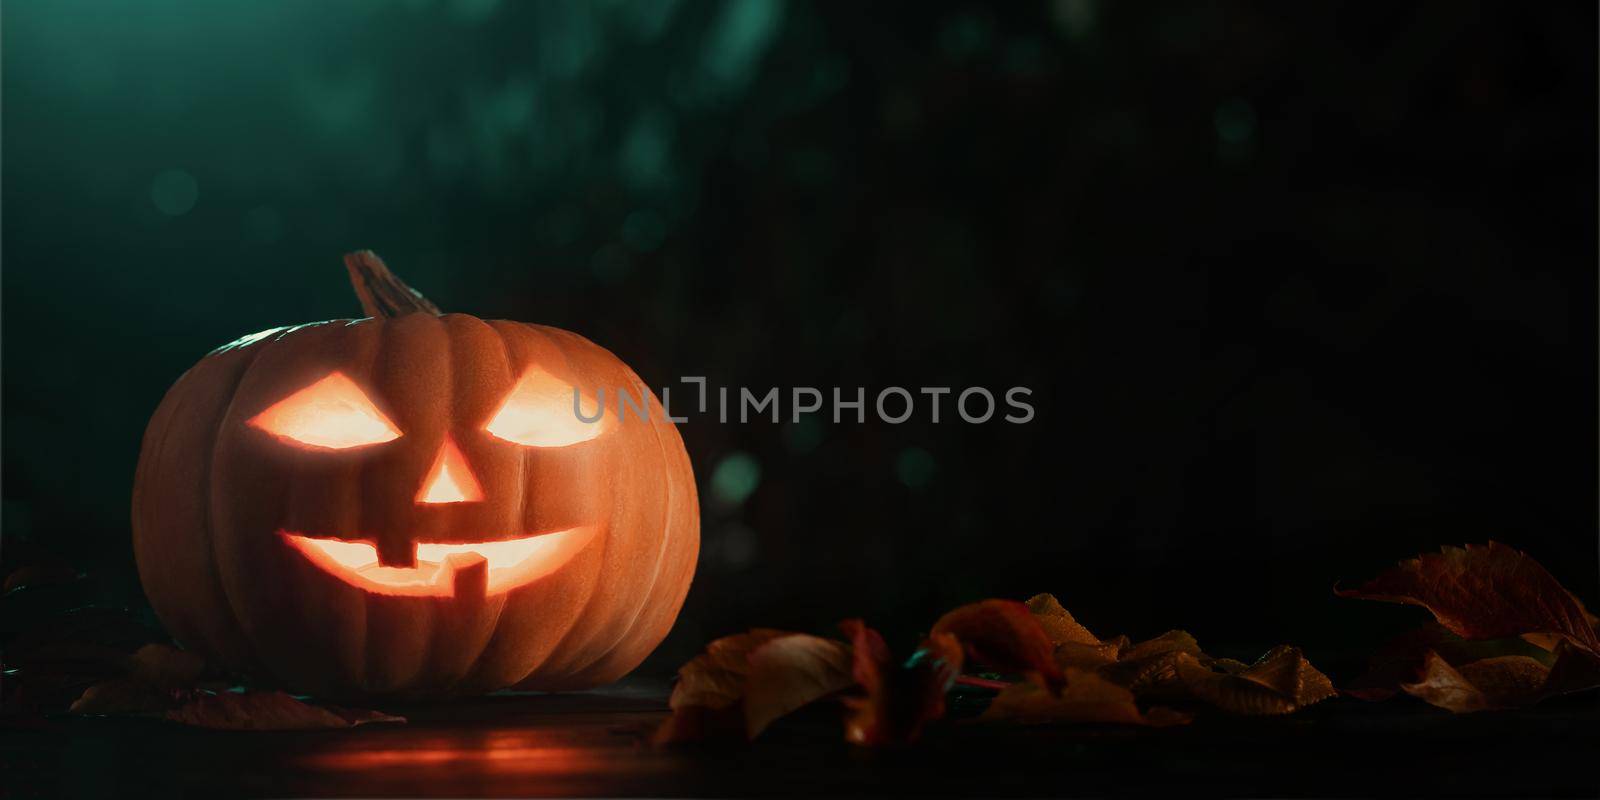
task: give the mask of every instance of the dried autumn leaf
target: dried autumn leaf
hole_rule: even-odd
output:
[[[1533,633],[1559,634],[1591,652],[1600,653],[1600,640],[1581,605],[1556,579],[1530,556],[1493,541],[1484,546],[1446,547],[1438,554],[1426,554],[1404,562],[1354,590],[1334,590],[1339,596],[1415,605],[1427,608],[1447,629],[1467,639],[1498,639]]]
[[[174,707],[181,701],[173,692],[162,690],[146,682],[126,677],[99,682],[85,689],[82,694],[68,709],[70,713],[85,715],[117,715],[159,713]]]
[[[1559,642],[1566,640],[1563,636],[1556,634],[1537,632],[1522,634],[1521,638],[1549,652],[1554,652],[1557,648]],[[1588,610],[1580,599],[1575,595],[1570,595],[1588,625],[1600,636],[1600,618]]]
[[[1464,642],[1435,621],[1401,634],[1387,641],[1370,656],[1365,674],[1339,688],[1342,694],[1369,701],[1387,700],[1401,691],[1400,684],[1412,680],[1424,655],[1449,641]]]
[[[1436,653],[1430,651],[1425,655],[1419,680],[1400,685],[1404,691],[1433,705],[1458,713],[1525,706],[1542,698],[1549,671],[1541,662],[1525,656],[1506,656],[1482,659],[1455,668]]]
[[[1139,694],[1171,688],[1178,683],[1177,666],[1180,655],[1185,654],[1194,657],[1202,666],[1211,666],[1214,662],[1202,650],[1192,635],[1180,630],[1173,630],[1123,649],[1116,663],[1106,666],[1101,672],[1108,678]]]
[[[916,740],[924,724],[942,717],[946,709],[945,696],[960,673],[963,661],[963,646],[953,634],[934,633],[902,664],[897,664],[880,634],[857,619],[843,621],[840,626],[853,644],[853,677],[864,691],[862,696],[844,698],[850,712],[846,721],[846,739],[855,744],[872,747],[907,743]]]
[[[266,692],[244,692],[200,693],[179,707],[166,712],[165,719],[188,725],[217,730],[308,730],[345,728],[373,722],[405,722],[404,718],[376,711],[311,705],[282,692]]]
[[[1047,593],[1037,595],[1027,601],[1026,605],[1052,644],[1054,661],[1063,669],[1073,668],[1088,669],[1116,662],[1119,654],[1129,641],[1123,635],[1104,642],[1075,620],[1053,595]]]
[[[705,651],[681,667],[669,703],[672,708],[695,706],[716,709],[731,706],[743,696],[749,671],[749,653],[758,646],[776,638],[795,634],[785,631],[769,629],[754,629],[748,632],[720,638],[708,644]]]
[[[773,721],[807,704],[845,689],[853,684],[851,649],[842,642],[803,634],[799,634],[771,640],[752,651],[749,658],[750,669],[743,706],[747,737],[753,739]]]
[[[1547,667],[1541,659],[1524,655],[1495,656],[1464,662],[1453,662],[1452,657],[1433,651],[1425,652],[1416,681],[1401,684],[1403,690],[1436,706],[1458,713],[1528,706],[1555,695],[1600,687],[1600,657],[1564,640],[1557,645],[1553,664]]]
[[[1142,713],[1136,704],[1134,692],[1087,670],[1069,669],[1066,673],[1066,684],[1060,691],[1053,691],[1032,682],[1016,683],[1001,691],[979,719],[990,721],[1014,721],[1026,723],[1105,723],[1162,726],[1186,723],[1191,719],[1188,715],[1163,707],[1156,707]]]
[[[968,659],[999,670],[1038,674],[1045,685],[1058,688],[1064,678],[1055,658],[1055,646],[1042,624],[1027,605],[1011,600],[990,599],[962,606],[947,613],[934,624],[929,639],[945,634],[952,635],[959,641]],[[1095,638],[1083,630],[1090,640]]]
[[[1592,689],[1600,685],[1600,656],[1563,641],[1556,646],[1553,661],[1543,689],[1543,695],[1547,697]]]
[[[1550,654],[1524,638],[1512,638],[1472,641],[1461,638],[1436,622],[1430,622],[1395,637],[1378,649],[1370,659],[1366,673],[1341,688],[1342,693],[1366,700],[1385,700],[1401,691],[1400,684],[1415,680],[1428,652],[1435,652],[1449,664],[1463,664],[1489,658],[1505,656],[1528,656],[1543,663],[1551,658]],[[1556,637],[1559,643],[1552,643],[1552,647],[1572,649],[1574,653],[1586,652],[1571,646],[1565,638]]]
[[[681,668],[670,702],[674,714],[655,734],[658,744],[729,737],[753,739],[778,718],[816,700],[851,686],[851,651],[844,643],[819,637],[769,629],[758,629],[712,641],[704,652]]]
[[[1050,640],[1055,644],[1070,643],[1092,645],[1101,645],[1102,641],[1074,618],[1061,604],[1053,594],[1041,593],[1029,599],[1025,605],[1038,622]]]
[[[1181,630],[1172,630],[1157,636],[1130,646],[1122,654],[1122,660],[1138,660],[1178,652],[1186,652],[1196,656],[1205,656],[1198,642],[1191,634]]]
[[[1236,667],[1215,662],[1209,667],[1189,653],[1178,653],[1175,668],[1179,683],[1189,695],[1230,713],[1245,715],[1275,715],[1289,713],[1333,696],[1335,692],[1330,680],[1307,661],[1297,647],[1282,645],[1270,651],[1254,664],[1235,672]]]
[[[137,714],[165,711],[177,705],[194,690],[207,668],[206,660],[197,654],[161,644],[148,644],[121,660],[122,674],[89,686],[69,708],[70,713],[90,715]]]

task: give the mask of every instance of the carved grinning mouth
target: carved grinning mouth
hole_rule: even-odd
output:
[[[593,539],[594,527],[581,527],[519,538],[477,543],[416,543],[414,567],[397,567],[380,565],[376,547],[371,542],[311,537],[285,531],[280,532],[287,543],[317,567],[362,590],[379,595],[451,597],[500,594],[559,570]]]

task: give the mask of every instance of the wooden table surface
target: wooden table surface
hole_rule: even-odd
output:
[[[1340,698],[1286,718],[1202,717],[1189,726],[1160,730],[1102,726],[1001,727],[947,720],[911,749],[865,752],[842,742],[837,705],[806,709],[749,746],[656,748],[648,736],[666,715],[666,681],[633,680],[602,691],[567,695],[499,695],[441,705],[381,709],[407,716],[409,723],[317,732],[211,732],[147,719],[54,717],[33,728],[0,729],[0,792],[7,796],[428,796],[1097,795],[1135,793],[1280,796],[1327,795],[1555,795],[1600,796],[1600,708],[1592,695],[1529,710],[1454,716],[1406,699],[1373,705]]]

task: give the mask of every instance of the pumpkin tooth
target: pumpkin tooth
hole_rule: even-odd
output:
[[[386,567],[410,569],[417,566],[417,550],[415,542],[399,541],[384,537],[378,537],[375,543],[379,566]]]
[[[459,602],[481,603],[487,593],[489,566],[488,559],[479,553],[468,552],[453,554],[447,557],[443,570],[450,576],[453,586],[453,596]]]

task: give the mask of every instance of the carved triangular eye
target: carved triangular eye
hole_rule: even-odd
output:
[[[529,447],[561,447],[593,439],[609,429],[612,417],[602,413],[598,403],[569,384],[535,366],[523,375],[485,426],[485,431],[502,440]],[[575,403],[581,404],[581,414],[592,419],[599,414],[601,418],[590,423],[581,419]]]
[[[399,438],[402,434],[354,382],[339,372],[333,373],[281,400],[247,422],[284,440],[315,448],[346,449],[383,443]]]

